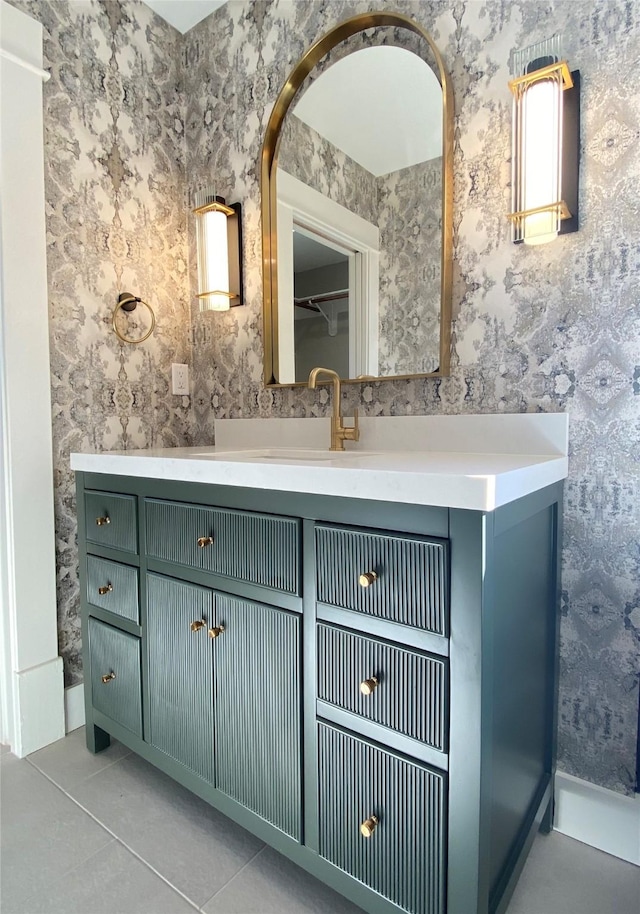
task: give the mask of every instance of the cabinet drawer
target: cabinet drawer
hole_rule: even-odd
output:
[[[87,491],[85,495],[85,508],[86,538],[88,542],[117,549],[131,553],[137,553],[136,497],[93,491]]]
[[[447,665],[445,660],[418,653],[325,624],[318,624],[318,698],[333,705],[444,751],[446,747],[446,707]]]
[[[447,634],[448,545],[445,540],[397,536],[389,534],[336,527],[317,525],[315,532],[317,587],[317,601],[345,609],[367,614],[389,621],[408,625],[441,635]]]
[[[445,775],[412,763],[334,728],[319,723],[319,836],[321,856],[411,914],[439,914],[443,911],[446,868],[444,859]],[[371,836],[365,837],[361,829],[372,828]]]
[[[231,578],[294,594],[299,593],[299,522],[293,519],[250,512],[200,507],[158,500],[146,500],[147,555],[166,561],[185,565]]]
[[[89,648],[91,672],[92,701],[94,708],[139,736],[142,736],[140,643],[138,638],[90,617],[89,622]]]
[[[91,605],[102,608],[135,622],[139,623],[138,584],[138,572],[136,568],[101,559],[94,556],[87,556],[87,600]]]

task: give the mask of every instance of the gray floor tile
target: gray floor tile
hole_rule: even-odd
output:
[[[130,754],[130,750],[122,744],[115,741],[105,750],[94,755],[86,749],[85,738],[85,728],[81,727],[60,740],[28,756],[29,761],[63,788],[67,789],[76,783],[94,775],[120,759]]]
[[[287,859],[270,848],[265,848],[248,866],[203,907],[204,914],[362,914],[362,910],[349,902]]]
[[[244,866],[264,846],[261,842],[140,758],[133,754],[88,779],[77,783],[68,792],[138,854],[197,905],[203,904]]]
[[[113,838],[26,761],[9,754],[1,755],[1,780],[2,826],[0,833],[0,858],[3,914],[11,911],[11,905],[18,903],[108,844]]]
[[[245,832],[139,758],[116,745],[97,757],[87,752],[80,731],[22,761],[7,752],[0,754],[2,785],[1,857],[2,875],[2,914],[101,914],[186,914],[195,909],[148,867],[153,867],[208,914],[360,914],[360,910]],[[508,910],[506,914],[640,914],[640,869],[556,833],[537,837]],[[146,865],[96,823],[40,772],[59,782],[150,866]]]
[[[640,868],[620,860],[565,836],[553,832],[549,835],[539,835],[535,840],[506,914],[638,914],[640,910]]]
[[[160,878],[125,848],[114,840],[109,846],[43,890],[12,910],[3,908],[3,914],[94,914],[194,914],[195,909]]]

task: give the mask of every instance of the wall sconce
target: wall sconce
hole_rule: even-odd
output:
[[[231,307],[243,304],[241,203],[226,205],[224,198],[217,196],[208,190],[195,195],[196,236],[198,271],[198,295],[201,311],[225,311]]]
[[[513,94],[512,197],[513,212],[508,217],[512,222],[514,243],[541,244],[552,240],[560,234],[578,231],[579,115],[579,71],[570,72],[566,60],[562,60],[561,35],[513,53],[512,72],[516,77],[508,83]]]

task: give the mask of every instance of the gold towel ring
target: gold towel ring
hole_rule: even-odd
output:
[[[146,340],[151,334],[155,328],[156,320],[154,312],[150,305],[139,297],[135,296],[130,293],[123,292],[119,295],[117,303],[113,313],[112,323],[114,332],[121,341],[130,344],[139,344]],[[144,335],[137,339],[131,339],[124,336],[119,330],[117,326],[116,320],[119,309],[129,312],[134,311],[138,303],[144,305],[149,311],[151,318],[151,325],[148,331]]]

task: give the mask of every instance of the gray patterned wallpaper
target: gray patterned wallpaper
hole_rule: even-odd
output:
[[[290,112],[284,121],[278,157],[278,167],[320,193],[374,225],[378,224],[376,179],[374,175],[311,127]]]
[[[628,794],[634,781],[640,642],[640,346],[639,257],[637,184],[640,177],[640,5],[622,0],[398,0],[394,7],[420,21],[434,36],[451,74],[456,102],[454,347],[451,378],[366,384],[345,391],[345,408],[358,405],[365,415],[568,410],[571,418],[570,476],[566,486],[560,717],[560,765],[565,771]],[[74,501],[67,456],[70,449],[212,442],[214,417],[324,415],[329,407],[327,392],[262,388],[260,199],[258,162],[263,134],[276,93],[294,62],[319,35],[347,16],[381,5],[360,0],[329,0],[302,3],[232,0],[182,39],[138,2],[53,3],[46,0],[14,2],[46,25],[45,59],[54,76],[45,87],[46,173],[61,647],[69,683],[79,677]],[[562,30],[570,63],[582,71],[581,232],[536,249],[511,245],[505,213],[509,210],[511,112],[507,68],[510,50],[547,37]],[[213,180],[221,194],[244,203],[246,307],[198,316],[186,286],[195,269],[185,197]],[[124,348],[109,329],[111,302],[123,287],[149,297],[159,313],[159,329],[144,347]],[[168,363],[189,358],[187,302],[192,306],[193,404],[167,393]],[[186,63],[181,87],[180,60]]]
[[[181,36],[142,4],[51,2],[47,0],[14,0],[13,4],[44,24],[44,64],[52,76],[44,86],[45,124],[45,177],[55,495],[59,640],[67,686],[82,679],[74,481],[68,462],[71,451],[181,445],[191,440],[192,413],[190,399],[172,396],[169,385],[171,362],[190,360],[186,241],[184,113],[180,66]],[[111,328],[112,311],[120,291],[129,291],[149,302],[157,315],[157,329],[145,344],[132,346],[119,342]],[[146,317],[129,327],[130,336],[140,335]]]
[[[441,272],[442,157],[377,177],[360,165],[290,112],[284,121],[278,158],[279,167],[325,196],[380,228],[379,362],[378,371],[379,376],[426,373],[437,370],[439,362],[439,324]]]
[[[542,411],[568,410],[571,424],[570,476],[566,485],[559,763],[565,771],[630,794],[635,775],[640,633],[640,301],[640,253],[637,187],[640,176],[640,88],[640,4],[617,0],[459,0],[440,2],[399,0],[392,6],[418,20],[435,38],[452,78],[456,105],[453,371],[448,379],[385,382],[349,388],[345,393],[345,411],[357,405],[365,415]],[[215,173],[231,198],[243,200],[246,216],[246,308],[236,309],[198,335],[194,352],[196,435],[199,443],[212,441],[214,417],[324,415],[329,407],[327,392],[262,388],[261,287],[258,160],[263,135],[276,94],[297,58],[328,28],[350,15],[381,6],[380,2],[239,2],[231,2],[187,34],[187,171],[190,185]],[[570,64],[582,72],[581,231],[539,248],[512,245],[509,236],[511,101],[507,84],[509,51],[548,37],[561,30]]]
[[[441,280],[442,178],[442,156],[377,178],[377,187],[380,235],[379,376],[427,373],[437,370],[439,365]]]

